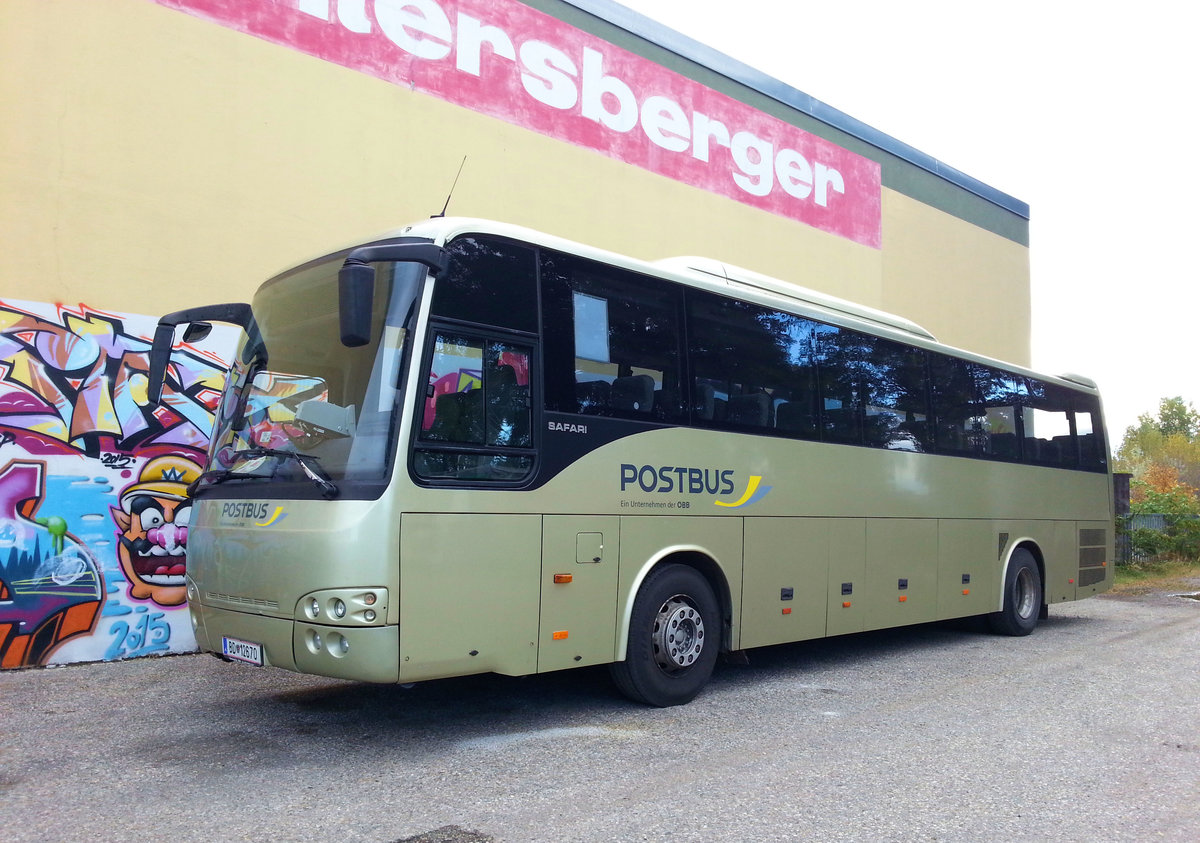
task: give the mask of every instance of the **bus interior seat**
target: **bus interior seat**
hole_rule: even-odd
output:
[[[824,429],[824,439],[834,441],[856,443],[860,441],[860,434],[857,409],[851,408],[827,408],[823,411]]]
[[[705,383],[697,383],[695,387],[695,415],[698,420],[713,421],[715,410],[715,391],[712,385]]]
[[[990,453],[1004,459],[1010,459],[1014,460],[1018,458],[1018,443],[1016,433],[994,433],[989,436],[990,444]]]
[[[733,424],[756,427],[768,427],[770,423],[771,403],[770,397],[765,393],[757,393],[731,396],[728,401],[726,421]]]
[[[653,407],[653,403],[655,383],[652,377],[643,374],[618,377],[613,381],[611,389],[611,405],[614,410],[627,413],[649,414]]]
[[[780,403],[775,409],[776,427],[790,432],[810,435],[815,432],[815,426],[812,415],[808,408],[803,401],[794,400]]]

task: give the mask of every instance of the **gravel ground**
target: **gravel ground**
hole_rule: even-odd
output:
[[[197,655],[0,673],[0,823],[6,841],[276,840],[464,843],[478,841],[1109,840],[1200,839],[1200,601],[1155,594],[1057,605],[1032,637],[994,638],[971,623],[930,625],[751,651],[749,666],[720,665],[710,687],[689,706],[663,710],[640,708],[616,695],[603,668],[522,679],[484,676],[402,687],[361,685],[227,663]]]

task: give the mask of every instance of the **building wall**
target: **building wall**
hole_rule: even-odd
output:
[[[371,53],[366,71],[325,60],[278,36],[254,34],[251,24],[214,20],[213,8],[319,8],[306,0],[247,0],[240,4],[177,0],[8,0],[0,6],[0,255],[0,302],[3,306],[7,403],[0,411],[0,483],[14,484],[7,515],[13,538],[47,547],[37,513],[80,513],[64,525],[61,546],[86,548],[100,593],[93,618],[74,612],[77,640],[69,647],[26,648],[12,664],[131,655],[111,642],[113,624],[173,611],[119,572],[122,494],[156,456],[198,459],[206,430],[199,415],[185,421],[200,434],[182,442],[113,430],[104,413],[116,394],[98,360],[130,374],[120,398],[128,420],[179,433],[185,422],[144,405],[144,349],[157,314],[206,303],[247,300],[260,282],[286,266],[440,211],[465,156],[449,213],[517,223],[646,259],[682,254],[706,255],[910,317],[948,343],[1027,365],[1030,333],[1027,221],[970,191],[718,72],[582,10],[603,3],[529,0],[529,6],[571,23],[557,36],[585,46],[606,38],[638,60],[668,66],[673,89],[702,84],[714,99],[761,111],[861,157],[881,172],[876,243],[833,233],[719,191],[679,180],[613,147],[592,147],[556,124],[532,128],[521,107],[468,107],[428,91],[433,72],[414,65],[408,85],[382,64],[397,54]],[[209,345],[195,389],[207,389],[228,353],[228,336]],[[443,0],[473,12],[494,7],[500,24],[515,26],[514,3]],[[344,0],[327,4],[331,34],[349,37],[334,15],[374,4]],[[18,614],[0,591],[0,630]],[[63,478],[94,478],[86,497]],[[191,632],[173,623],[172,648]],[[95,389],[75,394],[89,376]],[[0,558],[0,578],[14,579]]]

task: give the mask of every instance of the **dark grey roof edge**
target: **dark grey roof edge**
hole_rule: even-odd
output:
[[[610,23],[681,57],[697,63],[918,167],[1027,220],[1031,217],[1028,204],[982,182],[893,137],[731,57],[686,36],[612,0],[560,0],[565,3]]]

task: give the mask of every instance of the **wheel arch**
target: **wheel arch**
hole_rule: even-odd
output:
[[[1037,567],[1043,590],[1043,603],[1045,602],[1046,574],[1044,555],[1038,542],[1030,536],[1018,538],[1011,543],[1006,555],[999,577],[1000,588],[999,589],[997,611],[1002,610],[1005,597],[1004,592],[1004,585],[1007,580],[1008,570],[1014,556],[1018,550],[1027,550],[1033,558]]]
[[[727,651],[731,647],[733,603],[732,593],[724,570],[713,556],[705,549],[695,546],[677,546],[665,549],[650,559],[641,567],[632,581],[628,592],[622,596],[621,615],[618,623],[614,661],[621,661],[626,658],[630,625],[634,602],[646,579],[653,571],[671,564],[680,564],[694,569],[705,578],[718,602],[722,618],[721,651]]]

